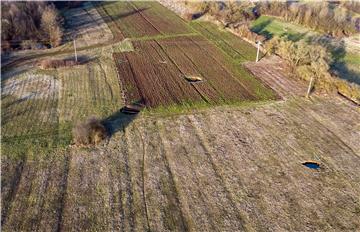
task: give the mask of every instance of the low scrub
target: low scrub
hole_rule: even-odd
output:
[[[238,24],[240,25],[235,24],[232,26],[230,26],[234,31],[235,32],[241,37],[245,38],[250,41],[252,42],[256,42],[259,41],[263,42],[267,39],[265,37],[254,32],[250,30],[250,27],[248,23],[243,23],[245,24]]]
[[[357,103],[360,104],[360,88],[357,84],[352,84],[334,75],[330,74],[329,69],[329,63],[332,61],[331,56],[323,46],[308,44],[302,40],[297,42],[282,39],[278,37],[275,37],[266,43],[266,50],[270,53],[276,54],[288,61],[297,77],[308,81],[313,77],[315,81],[314,85],[315,89],[324,90],[327,92],[337,92]]]
[[[54,69],[62,67],[69,67],[74,66],[80,64],[80,63],[73,60],[63,60],[47,59],[43,59],[45,60],[41,60],[38,64],[39,67],[43,69]]]
[[[6,51],[19,48],[28,49],[36,49],[39,47],[45,47],[49,45],[52,47],[56,47],[60,45],[63,37],[63,30],[62,25],[63,19],[53,3],[42,1],[2,1],[1,8],[1,43],[7,43],[7,45],[2,47],[2,51]]]
[[[98,144],[105,139],[108,135],[109,134],[107,130],[101,121],[95,117],[91,117],[87,119],[85,123],[81,123],[77,124],[73,130],[73,135],[74,141],[76,145],[81,145],[85,146],[90,145],[94,145]]]
[[[279,17],[289,22],[294,22],[311,28],[315,30],[319,30],[336,37],[340,37],[352,35],[358,33],[358,27],[360,19],[359,15],[353,12],[353,9],[357,9],[360,4],[356,2],[343,1],[343,3],[333,1],[259,1],[256,5],[257,12],[262,15],[269,15]]]

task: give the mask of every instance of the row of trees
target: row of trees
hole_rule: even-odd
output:
[[[295,76],[303,79],[309,82],[313,77],[315,80],[315,88],[332,92],[332,91],[336,91],[358,103],[360,103],[360,87],[354,83],[350,83],[330,73],[330,64],[332,60],[332,57],[325,47],[315,44],[311,44],[302,40],[295,42],[275,36],[265,44],[266,50],[271,54],[276,54],[286,60],[294,70]]]
[[[25,48],[34,48],[41,44],[44,45],[49,45],[53,47],[60,45],[63,36],[62,23],[62,19],[54,5],[43,2],[37,2],[27,1],[25,2],[3,2],[1,5],[1,11],[2,15],[1,22],[2,27],[1,31],[2,49],[4,50],[14,48],[21,46]]]
[[[214,17],[218,20],[223,22],[226,25],[230,25],[236,23],[253,20],[257,18],[257,16],[253,9],[255,5],[251,2],[247,1],[212,1],[206,2],[202,1],[198,2],[185,2],[188,8],[189,8],[194,12],[204,14],[208,14]]]
[[[352,3],[350,2],[338,3],[322,1],[304,2],[267,1],[265,2],[258,2],[256,6],[258,12],[262,14],[280,17],[287,21],[294,22],[304,25],[316,30],[320,30],[332,35],[333,36],[347,36],[359,32],[360,22],[360,17],[351,10],[347,9],[351,6],[354,6],[360,9],[360,3],[356,2]]]
[[[288,1],[260,1],[256,2],[242,1],[222,1],[220,2],[198,2],[188,3],[187,5],[195,11],[206,13],[213,16],[218,20],[222,22],[227,26],[234,24],[244,24],[256,18],[260,15],[268,15],[280,17],[287,21],[295,22],[309,27],[316,30],[320,30],[332,35],[333,36],[346,36],[351,35],[360,31],[360,16],[354,12],[360,12],[360,1],[345,1],[340,3],[323,1],[308,1],[304,2]]]

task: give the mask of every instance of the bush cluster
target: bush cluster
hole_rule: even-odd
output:
[[[331,61],[331,56],[323,46],[319,45],[308,44],[302,40],[295,42],[282,39],[278,37],[274,37],[265,44],[266,50],[271,54],[276,54],[288,61],[292,68],[294,69],[296,76],[308,81],[313,77],[315,80],[314,87],[317,89],[324,90],[330,92],[338,92],[356,102],[360,104],[360,87],[354,83],[350,83],[329,73],[329,64]]]
[[[290,22],[295,22],[304,25],[313,29],[322,31],[333,36],[346,36],[358,33],[360,25],[360,16],[354,12],[360,11],[360,1],[354,1],[333,2],[327,1],[259,1],[255,2],[245,1],[227,1],[223,2],[213,1],[208,2],[191,2],[186,5],[195,12],[201,12],[215,17],[218,21],[222,22],[225,26],[229,26],[233,24],[242,24],[255,19],[261,15],[269,15],[279,17]],[[190,15],[186,16],[191,19]]]
[[[73,60],[61,60],[47,59],[43,59],[45,60],[41,60],[38,64],[39,67],[43,69],[53,69],[63,67],[69,67],[80,64],[79,63]]]
[[[1,12],[2,16],[1,23],[1,31],[2,51],[7,51],[16,48],[24,48],[26,49],[40,47],[35,44],[40,44],[53,47],[60,45],[63,34],[62,26],[62,19],[54,5],[51,3],[39,1],[40,2],[28,1],[20,2],[10,1],[6,1],[1,3]]]
[[[334,36],[346,36],[358,33],[360,21],[360,16],[353,12],[353,7],[360,7],[360,2],[345,2],[316,1],[310,2],[296,1],[292,2],[288,1],[259,1],[256,5],[257,12],[262,15],[268,15],[280,17],[285,20],[291,22],[295,22],[306,26],[316,30],[320,30]]]
[[[108,135],[108,133],[105,127],[101,121],[95,117],[91,117],[86,120],[86,122],[77,124],[73,130],[73,138],[76,145],[94,145],[98,144],[105,139]]]

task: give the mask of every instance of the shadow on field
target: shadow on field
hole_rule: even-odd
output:
[[[347,54],[345,42],[342,38],[340,41],[333,43],[329,40],[331,39],[324,36],[318,37],[312,36],[314,37],[309,37],[308,41],[311,43],[322,46],[327,49],[327,50],[331,55],[332,60],[330,64],[330,71],[342,79],[343,79],[351,83],[354,83],[360,85],[360,73],[359,73],[348,68],[348,65],[346,61],[346,56]]]
[[[118,111],[114,113],[108,117],[102,120],[103,125],[105,126],[108,132],[110,137],[117,132],[124,129],[137,117],[140,112],[144,107],[142,99],[131,104],[125,106]]]
[[[271,19],[269,19],[257,25],[252,27],[251,30],[252,31],[258,34],[262,35],[268,40],[270,40],[273,36],[273,34],[265,29],[267,25],[268,26],[273,20]]]

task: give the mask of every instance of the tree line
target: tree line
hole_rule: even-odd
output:
[[[267,15],[279,17],[286,21],[293,22],[303,25],[315,30],[319,30],[335,37],[352,35],[360,32],[360,17],[358,13],[360,12],[360,1],[354,1],[335,2],[331,1],[284,1],[266,1],[251,2],[247,1],[227,1],[193,2],[184,3],[196,12],[202,12],[202,14],[208,14],[220,21],[226,26],[242,25],[247,24],[261,15]]]
[[[276,36],[265,43],[266,51],[270,54],[274,54],[278,55],[287,61],[292,69],[292,72],[295,77],[310,81],[313,77],[314,81],[314,88],[330,92],[337,92],[359,104],[360,104],[360,86],[354,83],[350,83],[345,80],[341,79],[332,73],[331,73],[329,64],[331,63],[333,58],[330,53],[325,47],[318,44],[309,43],[304,40],[302,40],[295,42]]]
[[[53,4],[45,2],[37,2],[28,1],[24,2],[3,2],[1,5],[1,11],[2,15],[1,22],[2,29],[1,30],[1,34],[2,50],[10,50],[15,48],[32,49],[47,46],[55,47],[60,45],[63,35],[63,30],[62,26],[63,20],[55,6]]]
[[[280,17],[283,19],[290,22],[295,22],[304,25],[313,29],[322,31],[333,36],[348,36],[360,32],[360,16],[354,12],[360,12],[360,2],[356,1],[334,2],[320,1],[308,2],[276,1],[265,1],[256,3],[256,8],[259,13],[260,14]]]

